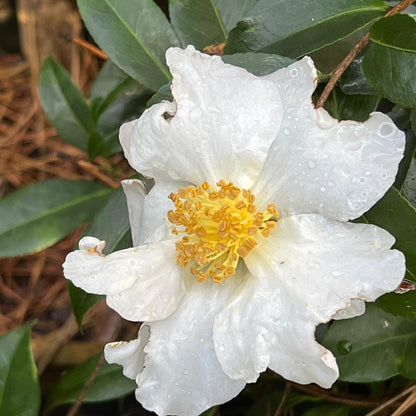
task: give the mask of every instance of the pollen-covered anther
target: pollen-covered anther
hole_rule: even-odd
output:
[[[236,272],[239,258],[247,256],[260,242],[255,238],[259,236],[268,237],[271,229],[275,228],[278,217],[278,213],[274,204],[269,204],[264,212],[258,212],[254,204],[255,198],[251,191],[239,188],[223,180],[216,182],[216,187],[212,186],[205,182],[199,186],[189,186],[169,195],[175,206],[175,210],[170,210],[167,215],[169,221],[173,224],[172,231],[174,235],[186,234],[176,243],[177,261],[180,266],[185,267],[191,264],[190,271],[201,282],[208,278],[215,282],[220,282]]]

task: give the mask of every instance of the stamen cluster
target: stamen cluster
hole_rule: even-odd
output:
[[[249,190],[241,189],[221,179],[214,187],[205,182],[199,186],[189,186],[169,195],[176,209],[168,211],[168,219],[173,225],[172,233],[176,235],[180,233],[186,234],[181,240],[176,242],[177,258],[178,264],[183,267],[187,266],[191,263],[191,273],[196,276],[198,281],[204,281],[209,278],[216,282],[220,282],[235,273],[239,258],[247,256],[252,249],[258,245],[257,236],[262,235],[268,238],[271,229],[275,228],[278,215],[275,204],[269,204],[265,212],[258,212],[254,204],[255,197]]]

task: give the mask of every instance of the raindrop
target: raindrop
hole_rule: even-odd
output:
[[[309,167],[312,169],[316,167],[316,163],[315,162],[311,160],[311,161],[308,162]]]
[[[379,126],[378,131],[378,135],[382,137],[387,137],[391,136],[394,132],[394,128],[392,124],[390,123],[383,123]]]
[[[321,192],[325,192],[326,190],[326,188],[325,187],[321,187],[320,190]]]
[[[352,351],[352,344],[350,341],[346,340],[342,340],[337,343],[337,349],[339,353],[345,355]]]
[[[295,68],[294,68],[290,70],[290,76],[292,77],[296,77],[298,74],[298,70]]]
[[[200,340],[201,343],[204,343],[205,341],[204,337],[203,339],[202,337]]]
[[[225,350],[224,346],[220,346],[219,349],[220,351],[224,351]]]
[[[288,135],[290,134],[290,130],[286,128],[285,130],[284,128],[284,132],[287,136]]]

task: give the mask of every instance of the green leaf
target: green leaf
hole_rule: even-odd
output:
[[[94,130],[94,126],[90,110],[85,100],[80,91],[76,88],[67,72],[63,68],[63,67],[51,58],[47,58],[43,65],[40,75],[39,91],[42,107],[51,124],[55,127],[57,131],[66,141],[82,150],[86,150],[89,137]]]
[[[228,33],[237,23],[255,4],[257,0],[170,0],[169,5],[169,12],[172,25],[180,40],[183,47],[191,44],[201,50],[206,46],[219,43],[225,42],[228,36]]]
[[[274,53],[294,58],[310,53],[345,37],[358,30],[374,19],[383,16],[387,6],[380,0],[311,0],[307,2],[303,0],[259,0],[246,16],[230,33],[225,52],[228,54],[251,51]]]
[[[332,92],[325,104],[325,108],[331,115],[339,120],[348,120],[363,121],[367,120],[371,112],[375,111],[379,103],[380,99],[379,97],[371,95],[344,95],[340,89],[336,88]]]
[[[96,215],[87,229],[84,233],[85,236],[93,236],[101,240],[105,240],[107,244],[103,252],[106,254],[132,246],[131,236],[128,212],[126,200],[123,190],[120,188],[114,192],[102,210]],[[103,296],[90,294],[75,286],[69,282],[68,287],[72,308],[78,324],[81,329],[82,325],[82,320],[87,311],[105,297]]]
[[[331,325],[324,339],[324,345],[334,353],[340,370],[340,380],[352,382],[368,382],[385,380],[396,375],[401,375],[408,378],[416,378],[416,321],[410,318],[396,317],[378,308],[372,304],[367,304],[367,310],[364,315],[352,319],[336,321]]]
[[[115,0],[78,0],[78,5],[85,24],[99,46],[106,52],[110,59],[134,79],[152,90],[156,90],[170,80],[170,75],[165,63],[165,51],[171,46],[178,46],[179,42],[167,19],[160,9],[150,0],[119,1]]]
[[[371,36],[371,41],[385,47],[392,48],[402,51],[416,53],[416,21],[410,16],[402,14],[397,14],[381,19],[373,25],[370,32]]]
[[[59,179],[35,183],[12,193],[0,200],[0,257],[7,257],[33,253],[51,246],[83,223],[89,220],[103,205],[111,192],[109,188],[88,181]]]
[[[349,66],[342,76],[339,83],[341,89],[344,94],[353,95],[375,95],[374,89],[370,86],[366,77],[365,76],[363,68],[363,62],[364,56],[360,56],[354,60]]]
[[[147,103],[146,106],[147,108],[164,100],[172,102],[173,100],[172,94],[171,91],[171,83],[169,82],[161,87],[150,99]]]
[[[260,53],[249,52],[245,53],[239,53],[232,55],[226,55],[221,58],[226,63],[241,67],[254,74],[254,75],[261,76],[266,75],[291,64],[295,61],[294,60],[280,55]]]
[[[381,200],[363,216],[366,222],[376,225],[390,232],[396,239],[395,248],[403,252],[406,258],[407,278],[416,282],[416,211],[396,188],[391,188]]]
[[[38,416],[41,402],[41,394],[37,374],[36,367],[32,356],[30,342],[30,326],[23,326],[1,336],[0,337],[0,416]]]
[[[93,382],[84,399],[85,403],[107,401],[122,397],[133,392],[137,387],[136,383],[123,375],[121,366],[108,364],[105,361]],[[48,396],[45,408],[49,411],[54,408],[61,405],[74,402],[82,391],[84,385],[96,367],[100,356],[93,357],[82,364],[75,367],[66,373],[60,380],[52,390]]]
[[[376,301],[377,306],[381,307],[384,310],[396,316],[410,317],[411,318],[416,319],[416,291],[412,291],[402,294],[389,293],[383,296]]]
[[[416,21],[409,16],[405,15],[395,15],[381,19],[372,26],[371,31],[371,44],[365,56],[363,65],[365,74],[370,84],[375,90],[377,94],[386,98],[393,102],[409,108],[416,106],[416,84],[414,75],[416,72]]]

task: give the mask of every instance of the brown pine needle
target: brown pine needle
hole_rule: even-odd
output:
[[[94,45],[88,42],[77,37],[73,37],[75,38],[72,38],[72,42],[86,49],[95,55],[102,59],[106,60],[109,58],[108,57],[102,50],[98,48]]]

